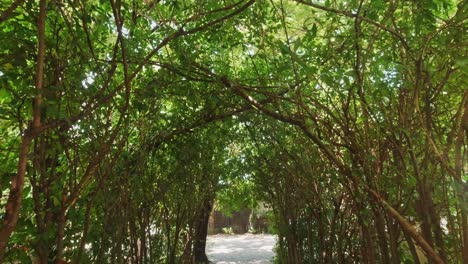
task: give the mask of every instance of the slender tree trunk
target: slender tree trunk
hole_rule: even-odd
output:
[[[404,233],[404,235],[411,253],[412,253],[414,262],[416,264],[420,264],[420,260],[415,246],[412,239],[408,234]]]
[[[389,229],[389,233],[391,257],[391,263],[394,264],[399,264],[401,259],[399,253],[398,248],[399,244],[398,243],[399,231],[398,224],[394,223],[392,219],[388,219],[387,224],[387,225]]]
[[[457,137],[455,145],[455,173],[456,171],[455,179],[456,183],[460,185],[461,191],[458,191],[457,196],[461,205],[460,211],[461,217],[461,224],[460,222],[463,242],[463,263],[466,264],[468,263],[468,220],[466,208],[466,205],[463,205],[466,193],[462,190],[468,190],[468,185],[462,181],[463,160],[462,153],[462,147],[464,144],[466,138],[468,138],[468,92],[465,92],[464,106],[462,107],[464,108],[459,131]]]
[[[334,203],[334,211],[332,220],[330,226],[329,241],[327,247],[325,259],[325,263],[331,263],[333,259],[333,253],[335,246],[336,228],[337,222],[340,216],[340,210],[343,198],[341,196],[339,201]]]
[[[5,252],[8,241],[12,233],[16,226],[19,217],[19,213],[21,205],[26,169],[26,166],[28,157],[29,149],[32,139],[29,135],[23,136],[18,165],[18,171],[16,176],[12,180],[11,187],[7,203],[5,209],[5,213],[2,227],[0,233],[0,263],[4,262],[3,261]]]
[[[56,243],[56,247],[55,262],[56,264],[60,264],[64,262],[62,258],[64,247],[65,226],[66,222],[66,212],[62,204],[62,207],[59,213],[58,217]]]
[[[374,245],[373,239],[371,233],[371,226],[372,225],[364,223],[361,219],[360,221],[362,238],[361,252],[363,259],[363,263],[370,263],[368,264],[376,263],[376,258],[374,249],[373,245]]]
[[[194,255],[195,263],[208,263],[208,258],[206,255],[206,241],[208,233],[208,227],[209,217],[211,212],[212,206],[212,200],[207,198],[204,202],[199,214],[199,217],[195,227],[194,248]]]
[[[322,214],[322,209],[320,206],[318,209],[318,217],[317,219],[318,225],[317,229],[318,233],[318,237],[317,239],[319,243],[319,245],[317,249],[318,251],[318,258],[320,263],[324,263],[325,261],[325,253],[326,249],[325,236],[325,224],[326,224],[324,219],[325,217],[323,213]],[[313,219],[311,219],[310,224],[314,223],[313,222]],[[330,234],[330,240],[331,238],[334,234]],[[310,252],[311,254],[312,252],[312,247]],[[309,241],[310,244],[313,241]],[[309,240],[311,240],[310,237]]]
[[[340,229],[338,233],[338,237],[342,239],[338,239],[337,242],[336,251],[337,259],[339,263],[344,263],[345,261],[345,253],[344,255],[345,250],[344,249],[346,246],[345,240],[348,240],[348,236],[349,232],[347,232],[347,228],[346,221],[344,221],[347,211],[346,213],[347,209],[346,206],[343,210],[343,212],[340,217],[339,224],[340,222]],[[334,253],[330,252],[330,256],[328,259],[327,263],[331,263],[332,258],[333,254]],[[330,251],[334,250],[330,247]]]
[[[380,213],[380,208],[377,208],[373,207],[373,211],[375,218],[375,226],[376,226],[379,243],[381,255],[381,263],[386,264],[390,264],[390,255],[389,255],[387,239],[385,228],[385,222],[381,212]]]
[[[32,191],[34,204],[33,211],[35,215],[37,233],[39,237],[43,236],[44,238],[46,232],[49,227],[50,220],[52,216],[52,212],[49,200],[49,184],[46,177],[45,170],[43,169],[46,145],[44,135],[42,135],[35,140],[33,164],[33,171],[30,178],[30,182],[32,187]],[[35,247],[39,262],[44,264],[48,263],[48,256],[50,247],[50,243],[44,239],[38,241],[37,239]],[[46,212],[45,214],[41,214],[41,212]],[[41,200],[41,196],[45,197]],[[41,201],[44,200],[44,203]]]
[[[85,249],[86,241],[88,236],[90,221],[91,209],[93,201],[93,199],[92,199],[87,202],[85,214],[85,220],[83,227],[83,231],[78,250],[78,252],[75,259],[73,263],[77,264],[83,261],[81,259]]]
[[[416,208],[419,215],[421,219],[421,228],[422,234],[424,238],[431,247],[435,247],[434,246],[431,229],[430,220],[430,214],[429,210],[430,202],[428,199],[428,195],[426,191],[425,184],[420,182],[418,182],[419,188],[419,193],[420,197],[416,204]]]
[[[16,176],[12,179],[10,191],[5,210],[4,218],[0,232],[0,263],[3,262],[5,252],[8,241],[17,224],[21,205],[29,150],[31,143],[41,126],[41,117],[42,94],[44,69],[45,49],[45,31],[46,9],[46,0],[41,0],[39,4],[39,17],[37,25],[38,29],[38,37],[39,41],[37,62],[36,69],[36,96],[34,101],[33,116],[33,120],[28,130],[24,132],[20,149],[19,158]]]
[[[296,228],[297,218],[293,208],[286,206],[285,211],[286,209],[286,216],[284,220],[284,224],[287,229],[286,239],[287,243],[288,257],[288,263],[293,263],[298,264],[302,263],[302,259],[300,249],[300,242],[297,236],[297,226]]]
[[[429,208],[429,219],[431,222],[431,226],[433,231],[435,243],[438,252],[444,262],[447,262],[447,255],[445,249],[443,234],[443,232],[440,225],[440,219],[435,209],[435,205],[431,193],[429,193],[428,201],[429,203],[428,210]]]
[[[438,254],[428,243],[420,233],[396,210],[387,202],[380,197],[380,195],[373,190],[369,189],[368,191],[370,192],[376,201],[378,203],[384,208],[386,209],[388,214],[396,220],[400,225],[404,232],[413,238],[418,245],[425,251],[428,257],[432,259],[435,263],[440,264],[444,264],[444,262]]]
[[[288,259],[288,263],[293,263],[298,264],[302,263],[302,260],[300,256],[300,252],[298,246],[298,242],[294,233],[290,231],[286,238],[287,240]]]

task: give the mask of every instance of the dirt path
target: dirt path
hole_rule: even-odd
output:
[[[245,234],[243,235],[220,235],[208,236],[207,245],[207,254],[209,258],[213,263],[224,264],[263,264],[272,263],[272,259],[274,255],[273,249],[276,242],[276,237],[271,235],[259,235]]]

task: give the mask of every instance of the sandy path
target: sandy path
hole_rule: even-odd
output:
[[[272,259],[274,256],[273,248],[276,242],[276,237],[271,235],[259,235],[245,234],[243,235],[220,235],[208,236],[207,245],[207,254],[209,258],[213,263],[224,264],[263,264],[272,263]]]

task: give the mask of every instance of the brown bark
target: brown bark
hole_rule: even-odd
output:
[[[411,253],[413,257],[415,264],[420,264],[420,260],[415,246],[412,239],[408,234],[404,233],[404,235]]]
[[[16,8],[22,4],[25,0],[15,0],[5,11],[1,13],[0,18],[0,23],[1,23],[7,20],[12,14]]]
[[[288,255],[288,263],[295,263],[299,264],[302,263],[302,259],[300,255],[300,251],[298,246],[298,242],[296,238],[295,234],[296,233],[291,231],[286,234],[287,245]]]
[[[381,263],[386,264],[390,264],[390,257],[388,249],[388,245],[387,241],[388,241],[386,234],[385,226],[385,222],[381,212],[380,213],[379,208],[373,208],[373,212],[375,217],[375,225],[378,237],[379,247],[380,247]]]
[[[172,245],[168,247],[169,251],[168,263],[172,264],[176,262],[176,258],[177,250],[180,238],[180,233],[182,228],[183,220],[185,219],[186,215],[186,211],[182,209],[180,203],[177,208],[175,216],[176,216],[176,220],[175,227],[174,235],[172,239],[173,241]],[[168,231],[169,235],[171,233],[170,229]],[[170,228],[170,224],[167,226]]]
[[[333,216],[330,226],[329,240],[328,242],[325,262],[327,263],[331,263],[333,259],[333,253],[335,246],[335,239],[337,236],[336,232],[336,228],[337,222],[340,216],[340,210],[343,200],[343,194],[339,199],[339,201],[335,201],[334,203],[334,207]],[[339,238],[340,234],[338,234]]]
[[[29,148],[33,138],[29,135],[25,135],[22,139],[22,143],[21,147],[20,152],[17,175],[12,179],[12,185],[10,189],[10,193],[8,199],[5,210],[5,215],[3,221],[2,228],[0,232],[0,263],[3,262],[4,255],[8,241],[12,233],[16,226],[18,220],[21,203],[27,164]]]
[[[424,184],[422,183],[418,183],[419,189],[419,193],[420,197],[418,201],[417,202],[416,208],[419,215],[421,219],[421,228],[422,234],[424,238],[431,247],[433,247],[433,241],[430,222],[429,209],[429,205],[430,201],[427,199],[427,195],[425,189],[422,185]]]
[[[211,199],[205,199],[205,200],[199,214],[198,222],[196,223],[195,230],[195,235],[193,240],[194,246],[193,244],[194,249],[193,251],[194,255],[195,263],[208,263],[208,258],[205,251],[206,249],[206,241],[208,233],[208,228],[209,216],[211,212],[212,207],[212,203]]]
[[[379,204],[386,209],[390,216],[392,216],[400,225],[404,231],[406,233],[412,238],[413,238],[418,245],[423,249],[429,258],[433,260],[433,262],[439,264],[443,264],[444,262],[435,250],[428,243],[406,219],[397,211],[384,200],[380,196],[380,195],[373,190],[369,189],[369,191],[376,201]]]
[[[398,250],[399,246],[399,241],[398,241],[400,234],[400,232],[398,224],[392,219],[390,219],[386,218],[387,222],[389,239],[389,246],[391,255],[390,258],[390,263],[395,264],[401,263],[400,262],[401,257]]]
[[[462,178],[463,162],[462,151],[462,147],[465,141],[465,137],[468,137],[468,92],[466,92],[464,96],[464,101],[463,114],[461,120],[460,128],[458,134],[455,145],[455,180],[460,186],[463,191],[467,189],[466,183],[463,183]],[[466,210],[463,205],[465,194],[462,190],[457,195],[461,204],[460,215],[461,213],[461,230],[463,241],[463,263],[468,263],[468,219]]]
[[[318,258],[321,264],[325,262],[324,258],[326,254],[325,253],[326,248],[325,237],[325,229],[326,225],[324,219],[325,218],[322,212],[322,208],[320,205],[317,209],[317,215],[318,215],[316,220],[318,223],[317,231],[318,235],[318,240],[320,241],[317,249],[318,251]],[[312,244],[313,239],[312,236],[312,231],[309,231],[309,235],[308,242],[310,244]],[[313,224],[314,220],[311,216],[309,221],[308,226]],[[332,234],[330,230],[330,239],[332,239],[333,238],[335,234]],[[311,245],[309,252],[311,253],[313,252],[313,248]],[[311,208],[313,208],[312,205]],[[331,251],[333,250],[328,250]]]
[[[431,221],[433,229],[435,241],[439,254],[444,261],[447,262],[447,255],[444,242],[443,233],[440,222],[440,218],[439,217],[436,213],[434,209],[434,205],[430,209],[430,211]]]
[[[342,162],[318,136],[309,129],[304,120],[294,118],[282,115],[271,110],[266,107],[247,94],[243,89],[243,86],[238,84],[233,85],[226,77],[220,78],[221,83],[227,87],[232,88],[235,93],[249,102],[262,112],[271,117],[292,125],[298,126],[304,133],[304,134],[314,142],[330,162],[336,166],[342,175],[348,179],[354,186],[359,186],[369,193],[376,203],[384,208],[389,215],[396,220],[405,232],[412,237],[419,246],[425,251],[429,258],[433,259],[435,263],[440,264],[444,263],[438,253],[427,242],[408,221],[373,189],[363,183],[353,175],[351,169]]]
[[[77,255],[74,261],[72,262],[77,264],[81,262],[83,260],[81,260],[83,253],[85,249],[86,242],[88,235],[90,223],[91,208],[93,203],[93,199],[95,194],[93,194],[93,198],[88,201],[86,206],[85,217],[83,228],[83,234],[80,240],[80,242]]]
[[[65,234],[66,214],[65,210],[62,206],[62,208],[59,213],[57,221],[57,228],[56,243],[55,264],[60,264],[65,262],[62,258],[64,247],[64,238]]]
[[[51,210],[47,210],[50,204],[48,198],[43,206],[40,195],[49,196],[48,187],[47,183],[45,182],[46,176],[41,168],[45,155],[45,151],[46,145],[44,136],[42,135],[35,140],[34,148],[33,171],[30,180],[32,187],[34,205],[33,209],[34,211],[38,234],[43,234],[46,232],[47,226],[51,221],[48,221],[48,218],[51,217]],[[48,263],[48,251],[49,245],[44,241],[37,241],[35,246],[37,255],[40,263]],[[41,211],[48,212],[41,216]]]
[[[16,176],[12,179],[10,191],[6,206],[5,207],[5,213],[0,233],[0,262],[3,261],[6,248],[8,241],[18,222],[23,192],[29,150],[31,143],[41,126],[41,116],[42,93],[44,78],[45,42],[45,31],[46,9],[46,0],[41,0],[39,4],[39,17],[37,25],[38,29],[38,37],[39,41],[37,62],[36,69],[36,96],[34,101],[33,116],[33,120],[31,126],[24,132],[20,149],[19,158]]]
[[[349,241],[348,237],[351,232],[348,232],[348,225],[347,227],[348,222],[346,221],[345,220],[348,214],[349,210],[349,205],[348,207],[345,203],[342,213],[340,213],[339,219],[340,227],[337,236],[341,238],[337,240],[336,252],[338,263],[345,263],[345,252],[344,248],[346,247],[346,242]],[[329,262],[328,260],[327,263],[332,263],[333,258],[329,258]],[[332,251],[329,255],[333,256]]]

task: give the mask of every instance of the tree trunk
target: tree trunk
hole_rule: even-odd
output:
[[[8,241],[12,233],[16,226],[19,217],[19,213],[21,205],[25,176],[26,173],[27,157],[29,151],[29,147],[32,139],[27,135],[22,138],[22,143],[18,165],[18,171],[16,177],[12,179],[10,192],[7,203],[5,207],[5,213],[2,227],[0,233],[0,263],[2,263]]]
[[[62,258],[63,253],[64,249],[65,226],[66,222],[66,212],[63,206],[58,216],[57,230],[56,241],[56,245],[55,262],[56,264],[60,264],[64,261]]]
[[[387,225],[389,228],[389,236],[390,242],[389,240],[391,255],[391,263],[394,264],[399,264],[401,258],[398,249],[399,245],[398,241],[399,233],[400,232],[399,227],[397,223],[395,223],[393,219],[387,219]]]
[[[388,248],[388,244],[387,240],[385,222],[382,214],[379,210],[380,208],[373,207],[372,209],[374,214],[375,224],[376,229],[378,237],[379,247],[380,247],[381,263],[386,264],[390,264],[390,257]]]
[[[418,255],[417,252],[416,248],[411,237],[411,236],[406,233],[403,233],[407,242],[408,246],[413,257],[414,262],[415,264],[419,264],[421,263]]]
[[[300,256],[300,252],[298,246],[298,242],[295,234],[291,232],[289,235],[288,233],[286,238],[287,242],[288,258],[288,263],[293,263],[298,264],[302,263],[302,259]]]
[[[465,141],[465,137],[468,137],[468,92],[466,92],[464,101],[464,108],[461,122],[455,145],[455,180],[458,185],[459,183],[461,191],[457,191],[457,196],[460,202],[461,226],[461,235],[463,242],[463,263],[468,263],[468,219],[466,210],[466,206],[464,204],[465,198],[465,194],[464,190],[468,189],[468,185],[462,181],[463,159],[462,152],[462,148]]]
[[[5,210],[4,218],[0,232],[0,263],[3,262],[5,252],[8,241],[17,224],[21,205],[28,158],[29,148],[33,140],[41,126],[41,115],[42,93],[44,77],[45,43],[45,31],[46,9],[46,0],[41,0],[39,4],[39,16],[37,24],[38,32],[38,53],[36,67],[36,81],[35,79],[36,96],[34,100],[33,116],[33,120],[28,130],[24,132],[20,149],[17,172],[16,176],[12,179],[10,191]]]
[[[194,255],[195,263],[208,263],[208,258],[206,255],[206,241],[208,233],[208,227],[209,217],[211,212],[212,206],[212,200],[207,198],[203,203],[203,205],[198,215],[198,220],[195,227],[195,236],[193,241],[194,245]]]

